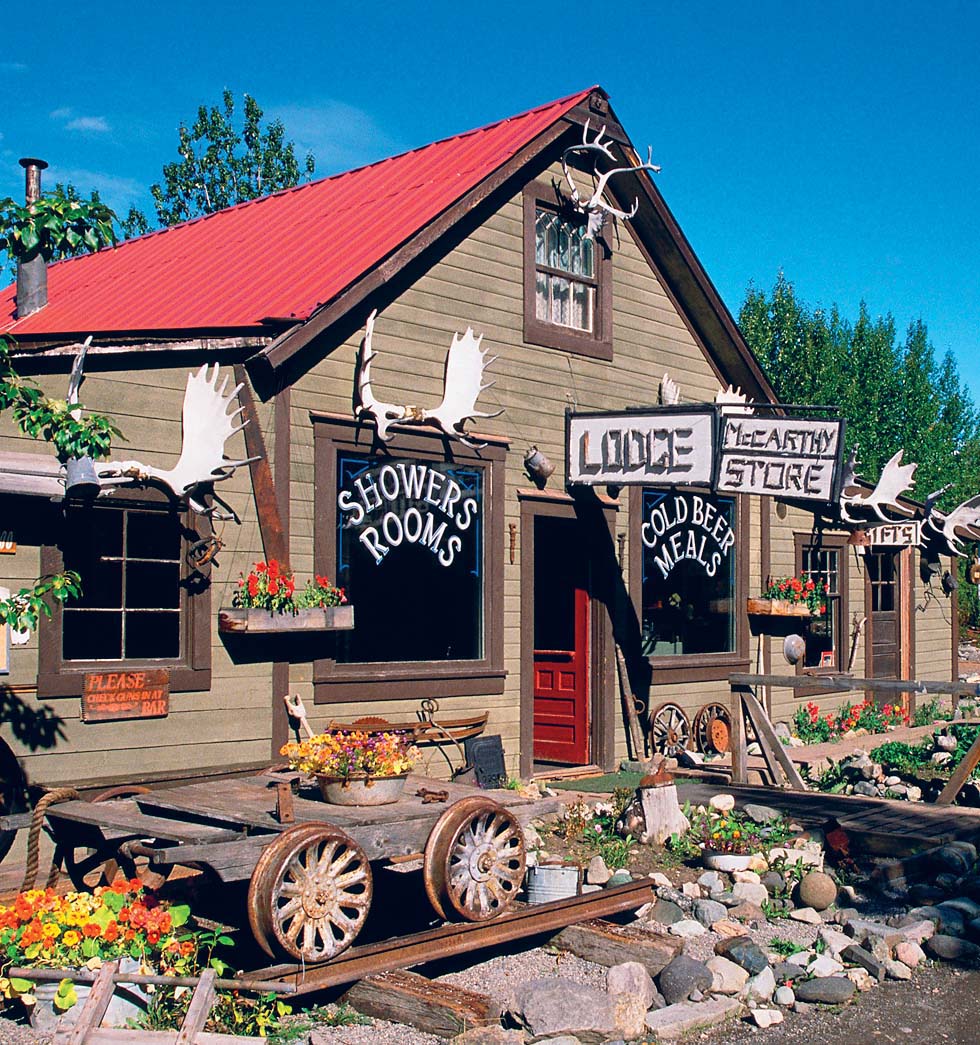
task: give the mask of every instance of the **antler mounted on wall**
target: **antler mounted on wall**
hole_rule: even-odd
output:
[[[968,554],[968,550],[962,547],[961,541],[980,541],[980,496],[970,498],[951,510],[948,514],[937,511],[934,507],[935,500],[931,494],[927,504],[926,521],[936,537],[944,545],[938,553],[963,556]]]
[[[899,501],[901,495],[912,488],[917,464],[902,465],[904,450],[899,450],[885,465],[875,487],[869,491],[858,485],[857,466],[857,448],[851,451],[845,467],[841,486],[840,505],[840,515],[844,521],[855,524],[862,520],[852,514],[854,509],[868,509],[884,522],[893,521],[884,509],[906,518],[915,514],[915,510],[902,505]]]
[[[575,211],[587,218],[587,235],[594,236],[601,231],[607,214],[625,220],[632,218],[638,210],[638,197],[629,211],[620,210],[605,202],[602,197],[609,181],[614,175],[649,170],[657,174],[662,168],[652,163],[652,146],[648,148],[648,159],[646,163],[612,169],[600,174],[597,165],[593,169],[594,190],[588,199],[584,199],[574,182],[569,163],[569,156],[578,153],[595,155],[596,165],[600,154],[615,163],[616,159],[611,149],[611,141],[603,141],[606,129],[604,125],[590,142],[588,135],[590,120],[583,127],[583,143],[565,148],[562,157],[562,168],[571,193],[570,202]]]
[[[122,482],[143,483],[153,481],[165,485],[177,498],[186,496],[190,506],[196,513],[224,519],[233,518],[204,503],[204,495],[213,494],[213,483],[231,478],[237,468],[258,458],[231,459],[224,455],[224,445],[230,437],[243,429],[248,422],[236,423],[243,407],[228,412],[242,386],[238,385],[226,392],[229,381],[227,375],[219,388],[217,384],[220,372],[219,364],[215,364],[209,375],[206,363],[195,373],[188,373],[182,411],[182,445],[177,463],[172,469],[160,469],[134,460],[114,461],[98,466],[99,477],[116,479]]]
[[[448,437],[456,439],[469,447],[478,448],[484,445],[472,442],[465,431],[465,421],[477,418],[491,418],[499,416],[504,410],[489,413],[476,410],[476,402],[481,392],[493,386],[494,382],[483,384],[483,373],[496,357],[486,358],[488,353],[479,349],[483,337],[476,338],[469,326],[462,336],[455,332],[446,358],[443,399],[437,407],[431,410],[412,405],[402,406],[381,401],[374,397],[370,367],[377,354],[373,348],[372,341],[377,309],[368,317],[356,381],[358,403],[354,417],[374,417],[379,439],[390,442],[389,426],[396,422],[415,424],[433,424]]]

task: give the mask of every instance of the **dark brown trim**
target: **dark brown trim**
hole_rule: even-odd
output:
[[[454,226],[457,222],[489,197],[545,149],[568,131],[568,124],[558,120],[432,221],[417,232],[399,248],[314,313],[306,322],[282,335],[271,345],[255,355],[249,362],[258,368],[276,370],[340,318],[362,303],[368,295],[377,290]]]
[[[955,589],[951,596],[950,602],[952,617],[951,636],[952,640],[951,649],[951,681],[959,681],[959,659],[958,648],[960,640],[960,626],[958,608],[958,593]],[[956,557],[950,556],[950,569],[955,577],[957,574],[957,564]]]
[[[735,596],[735,650],[729,653],[647,658],[651,669],[650,686],[726,680],[731,673],[747,670],[750,663],[750,637],[747,617],[744,611],[745,601],[748,596],[748,571],[750,540],[749,497],[736,494]],[[642,519],[642,487],[634,486],[629,491],[629,594],[635,616],[642,629],[642,562],[643,546],[640,534]],[[715,495],[704,489],[694,489],[690,491],[710,498]]]
[[[596,276],[594,282],[596,288],[592,334],[538,319],[536,315],[536,212],[539,206],[558,213],[554,190],[551,184],[543,181],[532,181],[525,186],[523,194],[523,339],[527,343],[608,361],[613,359],[613,345],[612,254],[599,238],[595,243]]]
[[[273,480],[279,519],[283,533],[285,560],[290,561],[291,433],[291,390],[286,388],[276,394],[274,405],[274,463]],[[282,698],[290,691],[290,668],[288,662],[281,661],[273,663],[272,674],[272,695],[271,758],[278,759],[280,748],[289,740],[289,721]]]
[[[41,617],[38,630],[38,663],[37,692],[40,699],[81,696],[86,673],[114,668],[129,670],[164,668],[170,671],[170,692],[202,692],[211,688],[211,608],[210,567],[204,567],[200,572],[206,581],[195,591],[182,588],[181,599],[182,657],[176,661],[119,661],[71,662],[67,667],[62,658],[62,606],[55,603],[50,618]],[[166,497],[151,491],[118,491],[109,503],[120,507],[159,506],[170,503]],[[41,575],[61,572],[65,566],[61,549],[55,542],[40,546]],[[204,518],[185,509],[181,517],[186,531],[205,536],[210,533],[210,525]],[[180,579],[187,580],[193,573],[182,554]]]
[[[818,546],[839,551],[838,583],[840,588],[840,615],[838,641],[840,653],[840,664],[832,668],[805,668],[802,663],[796,666],[796,675],[817,676],[830,675],[846,670],[850,647],[850,606],[849,602],[850,570],[849,547],[846,534],[835,534],[821,533],[817,539],[813,532],[805,533],[794,533],[794,574],[798,576],[802,571],[802,553],[804,548]],[[793,691],[795,700],[827,692],[820,688],[801,687]]]
[[[484,657],[478,661],[342,664],[327,656],[313,661],[314,701],[319,704],[364,700],[379,700],[501,694],[504,689],[503,601],[505,472],[506,446],[499,443],[473,450],[429,428],[395,428],[393,441],[378,447],[373,428],[347,419],[311,414],[314,425],[314,567],[316,572],[336,576],[336,458],[338,448],[378,456],[379,461],[392,457],[408,456],[486,465],[487,493],[485,499]],[[412,612],[411,597],[401,610]]]
[[[272,474],[265,442],[246,370],[243,364],[237,362],[234,366],[235,381],[241,386],[238,393],[244,425],[243,431],[247,457],[256,458],[249,463],[252,490],[264,555],[267,560],[276,560],[288,571],[289,563],[287,531],[280,516],[280,507]]]
[[[534,519],[539,516],[575,519],[580,515],[579,502],[570,497],[543,498],[534,496],[532,491],[525,491],[527,496],[520,496],[520,643],[520,754],[519,767],[521,778],[529,778],[533,773],[534,635]],[[615,650],[610,606],[600,597],[600,591],[606,587],[594,573],[603,566],[600,560],[593,564],[590,579],[591,624],[590,629],[589,716],[589,757],[591,762],[605,770],[613,768],[615,760],[616,720],[617,702],[614,698],[613,654]],[[606,503],[600,505],[609,534],[611,548],[615,535],[615,504]]]
[[[769,497],[758,497],[760,516],[760,569],[761,583],[765,586],[772,570],[772,544],[771,540],[772,528],[771,513],[775,502]],[[762,640],[763,656],[763,672],[769,674],[772,670],[772,641],[765,636]],[[766,687],[766,693],[768,700],[767,712],[771,715],[772,711],[772,687]]]

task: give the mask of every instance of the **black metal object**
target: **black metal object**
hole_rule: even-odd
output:
[[[464,739],[464,747],[467,765],[474,768],[477,786],[484,788],[495,788],[507,786],[507,776],[501,735],[489,735]]]

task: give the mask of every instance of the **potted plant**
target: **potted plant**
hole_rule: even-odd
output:
[[[807,617],[824,615],[826,611],[826,595],[829,591],[829,584],[816,582],[807,573],[797,577],[771,579],[761,597],[747,599],[746,609],[749,614],[779,616],[792,616]]]
[[[290,767],[315,777],[325,802],[343,805],[382,805],[397,801],[401,794],[407,777],[418,756],[418,749],[412,745],[410,735],[394,732],[371,733],[356,731],[318,734],[283,746],[280,753],[288,758]]]
[[[171,906],[146,893],[140,880],[119,880],[109,887],[98,887],[94,893],[70,893],[61,897],[52,889],[34,889],[19,893],[9,905],[0,905],[0,947],[5,965],[27,968],[96,969],[104,961],[119,959],[124,972],[147,966],[149,972],[166,948],[186,945],[190,939],[184,932],[178,942],[176,932],[188,919],[191,911],[185,906]],[[74,1019],[73,1007],[89,993],[90,986],[74,983],[69,976],[59,982],[41,983],[35,988],[30,980],[8,977],[6,967],[0,979],[0,989],[6,997],[19,997],[25,1004],[32,1005],[31,1020],[36,1029],[47,1032],[64,1020],[70,1024]],[[119,987],[108,1013],[109,1021],[123,1023],[145,1007],[145,997],[133,989]]]
[[[332,585],[328,578],[317,574],[298,592],[293,572],[283,568],[277,560],[271,559],[267,562],[257,562],[248,575],[242,575],[232,600],[234,606],[219,610],[219,631],[227,633],[266,633],[296,631],[344,630],[354,628],[353,606],[348,603],[344,589]]]

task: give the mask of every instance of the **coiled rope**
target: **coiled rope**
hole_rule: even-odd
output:
[[[71,787],[59,787],[46,792],[37,803],[34,808],[29,829],[25,875],[21,887],[22,893],[35,887],[39,867],[40,851],[39,838],[47,808],[57,803],[82,798],[77,790]],[[58,858],[56,854],[52,861],[45,888],[52,888],[56,883],[59,876]]]

